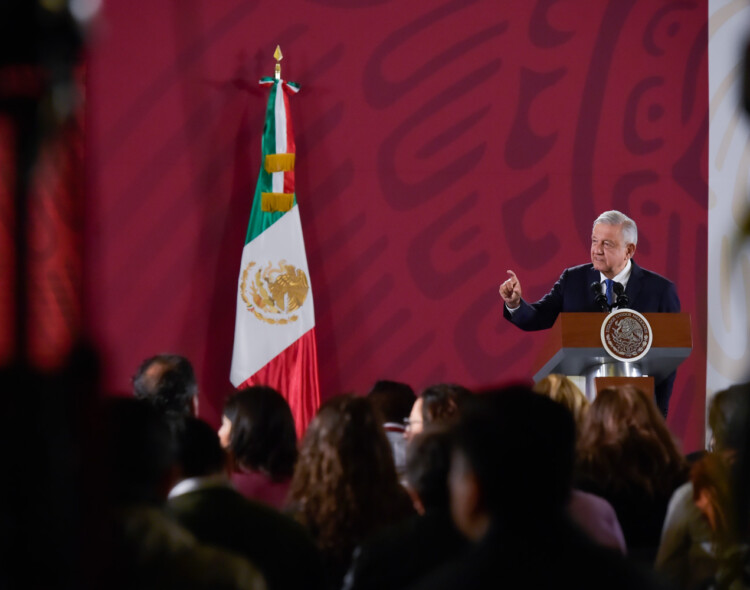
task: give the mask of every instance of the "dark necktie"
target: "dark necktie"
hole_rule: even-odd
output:
[[[613,286],[614,282],[612,279],[605,279],[606,287],[606,294],[607,300],[610,306],[614,304]]]

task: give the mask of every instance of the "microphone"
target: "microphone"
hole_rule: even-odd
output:
[[[617,282],[613,282],[613,290],[616,296],[615,307],[622,309],[629,307],[629,299],[625,292],[624,288],[622,284]]]
[[[595,281],[591,283],[590,288],[594,293],[595,297],[594,301],[600,306],[601,311],[606,312],[610,311],[610,309],[606,297],[602,291],[602,285],[599,281]]]

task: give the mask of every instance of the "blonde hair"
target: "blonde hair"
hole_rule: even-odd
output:
[[[565,375],[552,373],[545,377],[534,385],[533,391],[546,396],[568,408],[573,415],[578,430],[589,406],[589,401],[575,383]]]

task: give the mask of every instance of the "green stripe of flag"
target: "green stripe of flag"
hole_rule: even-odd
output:
[[[265,170],[265,159],[267,155],[276,153],[276,126],[275,107],[277,92],[283,92],[279,81],[274,81],[268,100],[262,142],[262,156],[260,169],[253,200],[245,244],[249,243],[272,225],[282,216],[285,212],[264,212],[261,208],[261,192],[272,192],[272,175]]]

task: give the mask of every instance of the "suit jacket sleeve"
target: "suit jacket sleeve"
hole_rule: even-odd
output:
[[[503,306],[504,317],[523,330],[528,331],[544,330],[552,327],[563,306],[563,294],[570,270],[566,269],[550,291],[540,300],[535,303],[530,304],[521,299],[521,306],[512,314],[508,313],[507,306]]]
[[[659,311],[674,313],[680,312],[681,308],[680,301],[673,283],[669,282],[668,288],[664,292]]]

